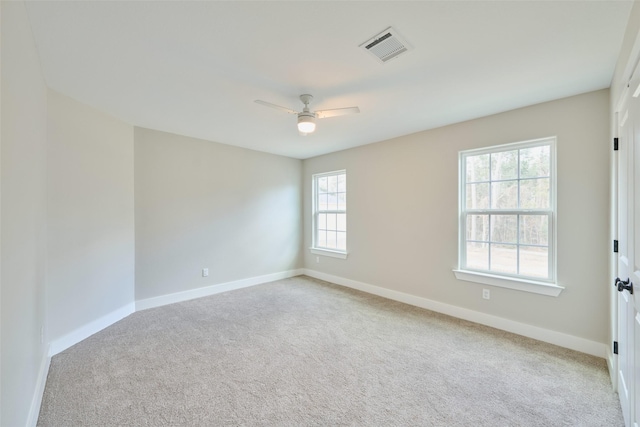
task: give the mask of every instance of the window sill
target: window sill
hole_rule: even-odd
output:
[[[460,280],[472,282],[527,292],[556,297],[564,290],[564,287],[548,283],[522,279],[510,278],[494,275],[464,270],[453,270],[456,278]]]
[[[313,248],[309,248],[310,252],[313,254],[325,256],[342,259],[347,259],[348,254],[346,253],[348,252],[335,251],[324,249],[315,248],[311,247]]]

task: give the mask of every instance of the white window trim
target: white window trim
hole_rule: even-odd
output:
[[[557,284],[557,234],[555,224],[557,224],[557,205],[556,201],[557,189],[557,167],[556,136],[472,150],[467,150],[459,152],[459,180],[458,184],[459,192],[459,248],[458,259],[459,267],[453,271],[457,279],[470,282],[557,297],[565,288]],[[531,210],[531,212],[550,214],[549,233],[549,264],[550,274],[548,280],[537,280],[520,276],[482,271],[468,270],[461,267],[465,265],[466,229],[466,224],[463,224],[466,199],[466,193],[462,183],[466,183],[466,172],[463,167],[462,159],[467,156],[526,148],[540,145],[544,142],[549,142],[551,151],[550,180],[551,195],[550,206],[549,210]],[[517,210],[521,213],[526,213],[526,210]],[[504,209],[504,213],[513,211]]]
[[[508,277],[482,273],[473,271],[454,269],[453,271],[457,279],[465,281],[522,291],[544,295],[557,297],[565,288],[555,284],[544,282],[539,282],[531,280]]]
[[[338,249],[333,249],[318,247],[316,247],[317,231],[316,223],[317,211],[317,190],[316,185],[318,177],[342,174],[346,174],[346,169],[314,174],[312,176],[312,245],[309,249],[312,254],[326,256],[341,259],[347,259],[348,255],[348,251],[342,251]],[[347,209],[344,212],[348,217]],[[347,235],[347,243],[348,241],[348,233]]]
[[[325,256],[342,259],[347,259],[348,255],[348,252],[339,251],[335,251],[326,249],[322,249],[313,247],[309,248],[309,249],[312,254]]]

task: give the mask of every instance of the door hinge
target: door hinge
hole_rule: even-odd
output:
[[[613,251],[614,253],[618,253],[618,240],[614,240],[613,243]]]
[[[613,354],[618,354],[618,343],[619,342],[615,341],[613,343]]]
[[[614,144],[614,151],[618,151],[619,144],[619,140],[616,136],[613,140]]]

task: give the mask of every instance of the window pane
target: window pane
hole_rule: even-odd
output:
[[[548,219],[549,219],[547,215],[520,215],[520,243],[530,245],[541,245],[548,246]]]
[[[326,247],[326,242],[327,244],[326,237],[326,231],[320,230],[318,230],[317,235],[317,242],[316,242],[318,247]]]
[[[341,210],[346,210],[346,193],[338,193],[338,209]]]
[[[491,261],[490,270],[492,271],[515,274],[517,273],[517,245],[509,245],[491,244],[490,254],[491,256]]]
[[[335,232],[337,224],[336,223],[337,217],[336,219],[336,214],[327,214],[327,230],[334,230]]]
[[[548,278],[548,248],[520,246],[520,274],[528,276],[544,278]]]
[[[550,146],[539,146],[520,150],[520,178],[541,177],[546,177],[550,176]]]
[[[327,242],[326,247],[331,248],[336,248],[337,244],[337,239],[336,232],[334,231],[327,231]]]
[[[517,243],[517,215],[491,215],[491,242],[506,243]]]
[[[329,193],[327,194],[328,198],[327,209],[330,210],[337,210],[338,205],[337,202],[338,198],[336,193]]]
[[[513,209],[517,208],[518,201],[517,198],[518,180],[511,180],[513,181],[496,182],[491,183],[491,209]]]
[[[488,270],[489,268],[489,243],[473,243],[469,242],[466,246],[466,267],[471,269]]]
[[[466,209],[489,209],[489,183],[478,183],[476,184],[467,184],[466,189]]]
[[[340,231],[346,231],[346,214],[338,214],[337,217],[337,230]]]
[[[327,210],[328,210],[328,196],[325,192],[325,194],[320,194],[318,197],[318,210],[322,211]]]
[[[338,232],[337,235],[337,245],[336,247],[337,249],[346,251],[346,233],[344,232]]]
[[[471,156],[466,157],[466,182],[470,183],[480,181],[489,181],[489,162],[490,154],[483,154],[485,155]]]
[[[524,209],[548,209],[550,206],[550,178],[539,178],[537,179],[532,179],[522,180],[520,183],[520,207]]]
[[[318,192],[319,194],[324,193],[326,193],[328,189],[328,181],[327,177],[321,177],[319,178],[318,179]]]
[[[328,192],[337,192],[338,190],[338,180],[336,175],[334,175],[328,177]]]
[[[518,150],[514,150],[512,151],[508,151],[491,154],[491,180],[493,181],[497,180],[514,179],[518,178]]]
[[[340,192],[346,192],[346,174],[342,174],[338,176],[338,186],[337,191]]]
[[[317,228],[319,229],[326,230],[326,221],[327,223],[326,216],[328,215],[324,214],[320,214],[318,215],[318,219]]]
[[[467,233],[467,240],[484,241],[488,241],[489,233],[488,234],[489,219],[489,215],[467,215],[467,225],[466,229]]]

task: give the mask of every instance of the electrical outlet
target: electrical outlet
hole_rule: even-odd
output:
[[[490,298],[490,290],[488,289],[483,289],[482,294],[482,298],[485,299],[489,300]]]
[[[209,273],[209,269],[207,268],[203,268],[202,271],[202,277],[208,277]]]
[[[320,259],[319,256],[316,256],[316,263],[320,263]]]

